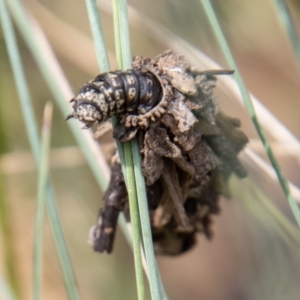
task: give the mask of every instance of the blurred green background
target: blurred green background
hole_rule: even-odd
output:
[[[215,236],[211,242],[200,235],[198,245],[191,251],[178,257],[158,257],[159,266],[169,299],[208,300],[253,300],[300,299],[300,262],[299,255],[300,235],[284,197],[277,183],[273,181],[259,169],[244,161],[249,170],[249,178],[243,181],[231,180],[232,199],[221,199],[222,213],[215,218],[214,230]],[[82,299],[136,299],[136,288],[132,252],[119,229],[112,255],[94,253],[87,242],[89,228],[95,223],[102,197],[102,193],[78,148],[67,125],[64,121],[65,117],[55,106],[52,133],[50,171],[65,236]],[[1,222],[0,241],[0,281],[13,286],[17,291],[18,299],[30,299],[32,282],[32,252],[36,204],[37,176],[26,133],[13,77],[2,32],[0,31],[0,213]],[[300,73],[294,53],[273,1],[261,1],[213,0],[213,5],[248,89],[298,138],[300,137],[299,114]],[[227,65],[200,2],[195,0],[180,1],[136,0],[128,1],[132,48],[132,54],[152,57],[171,47],[176,52],[182,40],[197,48],[226,69]],[[84,1],[41,0],[37,1],[23,1],[27,8],[43,29],[74,91],[78,91],[84,82],[99,74]],[[47,222],[44,233],[44,278],[42,299],[67,299],[62,277],[49,227]],[[18,34],[18,41],[37,119],[41,126],[45,103],[53,98],[22,38]],[[217,88],[221,109],[231,116],[239,117],[250,140],[249,147],[265,160],[265,156],[249,117],[241,105],[227,98],[223,90]],[[110,57],[112,69],[116,68],[111,2],[99,0],[99,6],[102,24]],[[300,186],[299,165],[299,155],[288,153],[274,140],[274,150],[288,179],[296,185]],[[107,157],[111,155],[113,143],[110,131],[100,139],[100,145]],[[299,28],[299,3],[295,1],[288,2],[295,23]],[[274,214],[272,202],[278,210]]]

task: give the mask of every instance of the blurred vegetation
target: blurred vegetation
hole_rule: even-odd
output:
[[[299,235],[288,206],[278,184],[258,168],[245,161],[248,168],[249,180],[239,181],[233,178],[231,182],[232,200],[222,199],[222,213],[215,218],[214,230],[215,236],[211,242],[199,236],[199,244],[191,251],[178,257],[159,257],[158,261],[163,280],[169,299],[209,300],[274,299],[298,300],[300,296],[298,284],[300,278]],[[100,255],[93,252],[87,241],[89,228],[94,224],[101,203],[102,193],[77,146],[69,128],[64,121],[65,117],[54,107],[50,168],[51,178],[54,187],[63,228],[82,299],[136,299],[135,280],[132,253],[119,229],[113,255]],[[2,29],[0,35],[0,222],[0,275],[18,295],[18,299],[30,299],[32,284],[32,254],[37,183],[37,177],[3,37]],[[248,88],[296,137],[300,139],[299,114],[300,76],[295,56],[284,28],[280,22],[275,6],[271,1],[214,1],[212,3]],[[132,53],[152,57],[173,45],[180,45],[182,39],[203,52],[223,67],[227,66],[199,1],[194,0],[182,1],[141,1],[131,0],[129,13],[132,48]],[[24,2],[44,31],[74,91],[78,91],[82,84],[96,75],[98,71],[86,9],[84,1],[30,0]],[[67,299],[67,298],[48,223],[44,232],[44,282],[42,299]],[[45,103],[53,98],[22,38],[18,34],[18,41],[37,119],[41,126]],[[230,115],[241,119],[244,130],[251,140],[249,147],[265,160],[265,156],[249,118],[243,107],[230,99],[220,87],[217,91],[221,109]],[[300,186],[299,165],[299,156],[288,153],[271,136],[275,152],[286,175],[296,186]],[[112,68],[116,68],[111,2],[100,0],[99,5],[103,29],[110,56]],[[100,138],[100,146],[108,158],[112,154],[113,143],[110,132]],[[289,7],[299,32],[299,6],[297,1],[288,1]],[[155,30],[155,26],[163,26],[173,34],[163,38]]]

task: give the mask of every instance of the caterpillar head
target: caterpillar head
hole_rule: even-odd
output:
[[[85,124],[84,129],[90,128],[94,123],[100,123],[107,120],[107,106],[104,95],[98,91],[93,89],[89,89],[85,88],[84,90],[81,90],[79,94],[72,99],[71,99],[70,103],[72,103],[73,108],[73,112],[65,119],[67,120],[73,118],[77,119]]]

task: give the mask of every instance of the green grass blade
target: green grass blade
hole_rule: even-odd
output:
[[[56,206],[56,202],[54,200],[54,192],[49,182],[47,188],[47,197],[46,202],[47,212],[49,216],[51,229],[53,233],[54,240],[58,255],[60,264],[62,270],[67,293],[70,300],[76,300],[80,299],[79,294],[77,287],[75,275],[73,270],[71,261],[68,253],[63,234],[58,213],[58,210]]]
[[[212,7],[209,0],[201,0],[203,6],[205,10],[209,20],[212,26],[218,41],[230,68],[235,70],[234,76],[237,82],[244,101],[245,106],[252,120],[258,134],[262,142],[269,159],[273,167],[283,191],[288,201],[290,207],[299,226],[300,226],[300,210],[295,200],[291,194],[288,183],[284,175],[274,154],[269,141],[267,137],[263,128],[262,128],[258,119],[252,102],[247,89],[244,83],[234,59],[226,40],[220,26]]]
[[[124,70],[131,69],[131,53],[130,40],[128,19],[127,12],[127,0],[114,0],[113,3],[114,28],[115,33],[116,53],[119,55],[117,56],[118,62],[118,68]]]
[[[92,31],[93,35],[97,58],[100,70],[104,71],[109,71],[109,66],[103,37],[103,33],[101,24],[95,0],[86,0],[87,7],[91,26]],[[127,178],[134,176],[132,169],[126,167],[128,166],[124,163],[125,159],[124,145],[117,141],[117,145],[124,174],[125,182]],[[120,217],[118,222],[122,229],[127,239],[133,247],[133,248],[140,247],[140,239],[132,239],[128,232],[126,225],[125,217]],[[144,284],[138,283],[138,289],[139,299],[145,299],[145,293]],[[143,272],[142,263],[141,264],[141,268],[137,274],[137,277],[143,279]],[[135,186],[134,189],[128,190],[130,197],[134,196],[132,192],[135,190]],[[113,125],[117,124],[117,119],[114,117],[112,121]],[[141,255],[139,252],[140,257],[136,259],[135,255],[135,260],[142,262]],[[134,224],[133,228],[137,227]]]
[[[131,143],[124,143],[125,161],[126,183],[128,194],[130,211],[130,215],[132,227],[133,247],[137,288],[138,299],[145,299],[145,285],[142,260],[142,237],[141,220],[139,212],[137,190],[134,169],[134,165],[131,146]],[[130,46],[128,25],[127,16],[127,10],[126,1],[120,1],[117,0],[113,1],[114,23],[116,46],[116,50],[118,62],[118,69],[129,69],[131,66],[131,61]]]
[[[100,19],[98,12],[97,1],[91,0],[86,0],[86,4],[89,18],[92,31],[93,39],[96,51],[96,55],[98,62],[99,69],[100,69],[102,73],[104,72],[108,72],[110,69],[108,57],[105,45],[102,27]]]
[[[134,159],[135,157],[134,167],[137,190],[137,194],[139,203],[139,208],[141,219],[141,223],[143,238],[143,243],[146,261],[147,261],[147,268],[148,266],[150,288],[152,299],[167,299],[162,282],[158,268],[154,252],[153,245],[151,230],[149,215],[149,211],[147,198],[144,177],[142,173],[142,164],[139,146],[136,140],[131,143],[133,155]]]
[[[36,163],[38,165],[41,156],[39,139],[37,125],[34,115],[30,97],[19,53],[15,36],[12,25],[4,0],[0,0],[1,8],[1,18],[7,47],[15,79],[26,126],[27,132],[29,136],[29,139]],[[78,295],[75,278],[68,255],[57,213],[53,208],[55,202],[53,193],[50,185],[48,182],[47,189],[47,207],[49,214],[51,225],[54,230],[54,237],[56,244],[59,257],[64,259],[64,261],[60,261],[69,297],[69,299],[78,299]],[[12,0],[8,3],[12,4]]]
[[[135,266],[135,272],[136,276],[137,288],[138,299],[142,300],[146,299],[145,290],[145,286],[143,269],[142,256],[142,236],[140,222],[141,222],[139,212],[138,202],[136,189],[135,182],[135,178],[133,160],[131,150],[130,143],[124,144],[126,168],[127,185],[127,189],[129,201],[130,212],[130,216],[132,228],[133,246],[133,250]]]
[[[118,6],[120,4],[116,1],[114,1],[113,4],[113,12],[114,30],[115,40],[116,48],[115,46],[117,62],[118,66],[118,69],[122,69],[123,65],[123,61],[122,48],[120,47],[121,43],[120,29],[121,25],[120,22],[120,18],[119,14],[120,10]]]
[[[51,133],[52,113],[53,107],[50,102],[46,104],[44,113],[42,133],[41,158],[39,165],[38,178],[38,196],[36,217],[35,226],[34,244],[33,255],[33,299],[37,300],[41,299],[42,275],[42,254],[43,235],[44,213],[44,206],[46,195],[46,191],[48,176],[50,143]]]
[[[274,0],[276,8],[277,8],[277,12],[282,23],[285,28],[286,31],[289,38],[294,51],[298,62],[298,66],[300,66],[300,43],[298,34],[294,23],[287,5],[285,1],[283,0]]]
[[[138,143],[136,139],[135,139],[130,142],[130,147],[126,145],[125,150],[125,154],[128,158],[130,154],[133,158],[134,176],[134,180],[131,184],[136,187],[136,196],[138,203],[137,207],[139,210],[139,218],[141,222],[139,231],[141,231],[143,240],[143,247],[147,264],[151,295],[152,299],[164,299],[164,292],[154,253],[150,223],[149,217],[147,197],[144,178],[142,172],[141,161],[141,157]],[[120,69],[131,69],[131,55],[127,9],[127,0],[117,0],[113,2],[114,21],[115,25],[116,48],[116,52],[119,53],[119,57],[118,64]],[[126,159],[126,164],[128,167],[128,162]]]

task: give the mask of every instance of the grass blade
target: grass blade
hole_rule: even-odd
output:
[[[151,295],[152,299],[164,299],[164,292],[154,253],[150,223],[148,209],[148,205],[145,184],[141,166],[141,157],[138,143],[136,139],[135,139],[130,142],[130,146],[126,144],[125,151],[126,156],[129,156],[129,151],[133,159],[134,175],[134,182],[131,184],[136,187],[136,196],[138,203],[137,207],[139,210],[139,216],[136,217],[140,219],[140,224],[141,228],[139,230],[142,234],[144,251],[148,269],[149,279]],[[130,46],[129,29],[127,11],[127,0],[117,0],[113,2],[114,21],[115,25],[116,51],[118,54],[118,64],[121,69],[131,69],[131,53]],[[126,164],[128,167],[128,162],[126,159]],[[132,217],[132,209],[131,212]]]
[[[134,169],[137,189],[137,193],[139,204],[139,208],[141,221],[141,225],[143,238],[143,242],[144,250],[148,268],[150,288],[152,299],[167,299],[164,289],[154,253],[149,214],[147,197],[146,193],[145,182],[141,166],[142,165],[139,146],[136,140],[131,143],[132,147],[133,157],[135,158],[134,165]]]
[[[146,299],[145,292],[145,286],[143,270],[142,255],[142,236],[140,222],[141,222],[139,212],[138,202],[135,181],[134,167],[133,162],[130,144],[128,143],[124,144],[126,169],[127,185],[126,183],[128,193],[130,212],[130,216],[132,228],[133,246],[133,250],[135,266],[135,270],[137,286],[138,299],[141,300]]]
[[[118,67],[120,69],[131,69],[131,55],[130,40],[128,24],[127,9],[127,0],[113,0],[113,10],[114,24],[115,38]]]
[[[137,287],[138,299],[145,299],[145,286],[143,270],[142,255],[142,239],[141,218],[139,212],[137,189],[134,170],[134,165],[131,146],[131,143],[124,143],[125,161],[126,183],[128,194],[130,211],[130,215],[132,227],[133,246],[133,250],[135,266],[135,270]],[[118,69],[131,69],[131,56],[129,34],[127,16],[127,10],[126,1],[121,1],[117,0],[113,2],[114,22],[116,49],[118,65]]]
[[[277,12],[282,23],[285,28],[286,31],[289,38],[294,51],[298,62],[298,66],[300,66],[300,43],[298,34],[294,23],[287,5],[285,1],[283,0],[274,0],[277,10]]]
[[[135,265],[135,269],[137,282],[138,298],[143,300],[145,297],[145,291],[143,273],[141,249],[142,242],[141,238],[140,217],[138,211],[138,204],[135,181],[134,167],[131,147],[130,143],[124,143],[124,156],[125,160],[121,163],[126,167],[122,170],[125,170],[126,184],[129,197],[129,203],[132,227],[133,245],[133,249]],[[124,9],[126,17],[126,2],[124,7],[124,1],[113,1],[113,12],[114,26],[116,49],[118,69],[129,69],[131,66],[130,41],[129,40],[128,23],[122,19],[124,16]],[[122,39],[122,34],[128,38],[126,40]],[[129,59],[123,54],[127,52]],[[126,44],[123,44],[125,40]]]
[[[34,115],[29,92],[27,86],[27,85],[15,36],[12,25],[4,0],[0,0],[1,8],[1,18],[7,47],[16,83],[20,101],[23,113],[31,147],[33,152],[36,164],[39,164],[41,155],[40,148],[37,125]],[[58,211],[52,208],[55,207],[54,196],[49,182],[47,185],[47,207],[52,228],[54,233],[54,237],[58,253],[60,260],[61,265],[69,298],[70,299],[78,299],[78,295],[75,278],[68,255],[61,228],[57,212]],[[11,5],[12,1],[9,2]]]
[[[98,10],[96,5],[96,1],[92,0],[86,0],[86,3],[90,21],[93,36],[95,45],[96,53],[97,58],[100,70],[105,71],[109,71],[109,65],[105,48],[101,23],[98,14]],[[117,145],[122,165],[125,180],[127,184],[134,177],[133,166],[129,167],[127,163],[123,162],[130,160],[132,161],[131,152],[126,151],[124,145],[117,141]],[[145,290],[143,280],[143,271],[142,264],[141,253],[134,255],[135,262],[136,269],[137,282],[139,299],[145,299]],[[135,249],[137,248],[140,253],[140,240],[135,238],[135,233],[136,223],[139,224],[139,219],[134,218],[134,216],[130,216],[136,220],[132,223],[133,239],[133,243],[134,253],[136,253]],[[131,199],[136,196],[134,192],[136,190],[135,186],[128,188],[128,184],[127,187],[130,200]],[[125,229],[124,222],[119,217],[119,224],[122,225],[123,230]],[[121,59],[121,54],[117,50],[117,55],[118,59]],[[117,122],[116,118],[112,119],[114,126]],[[136,207],[135,211],[138,209]]]
[[[52,116],[53,106],[50,102],[46,104],[44,113],[42,133],[41,158],[39,165],[38,178],[38,197],[36,217],[35,227],[33,261],[33,299],[37,300],[41,299],[42,275],[42,252],[43,234],[44,212],[44,207],[46,195],[46,190],[48,177],[49,161],[50,140],[51,136],[51,130]]]
[[[218,41],[226,59],[230,68],[235,70],[234,76],[237,82],[244,101],[245,106],[252,120],[258,134],[262,142],[269,159],[277,175],[278,180],[287,199],[290,207],[299,226],[300,226],[300,211],[298,206],[293,196],[292,196],[286,179],[272,150],[270,143],[267,137],[263,128],[262,128],[258,119],[252,102],[247,89],[244,83],[234,59],[226,40],[220,26],[212,7],[209,0],[201,0],[202,4],[205,10],[209,20],[213,28]]]
[[[108,57],[105,45],[102,27],[100,19],[98,12],[97,1],[90,0],[86,0],[86,4],[90,23],[92,30],[92,32],[94,44],[96,51],[96,55],[98,62],[99,69],[103,72],[108,72],[110,69]]]

